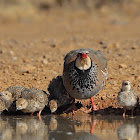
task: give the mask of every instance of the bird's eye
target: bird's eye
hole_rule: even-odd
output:
[[[124,83],[124,85],[128,85],[128,83]]]
[[[79,54],[78,52],[78,56],[81,56],[80,52]]]

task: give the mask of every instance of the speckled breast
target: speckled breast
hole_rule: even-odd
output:
[[[99,74],[97,74],[98,70],[97,67],[93,66],[93,65],[88,69],[83,71],[78,69],[78,68],[75,67],[74,62],[71,62],[67,68],[68,68],[68,69],[66,73],[64,69],[63,75],[63,79],[64,85],[67,91],[70,95],[71,96],[74,98],[79,99],[86,99],[91,97],[97,93],[102,87],[104,85],[99,85],[99,80],[97,75]]]

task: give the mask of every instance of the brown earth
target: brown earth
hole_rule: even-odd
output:
[[[6,10],[2,13],[0,9],[1,22],[0,20],[0,92],[10,86],[20,85],[26,87],[35,87],[43,90],[47,90],[48,85],[51,79],[62,74],[63,66],[63,58],[70,50],[81,48],[89,48],[103,51],[108,60],[108,80],[106,81],[106,85],[98,94],[94,96],[94,99],[98,109],[103,109],[118,108],[117,99],[116,101],[117,94],[121,86],[122,80],[129,80],[132,84],[133,88],[140,94],[140,18],[139,14],[135,15],[130,11],[120,13],[119,9],[113,13],[108,7],[103,7],[100,11],[96,9],[92,10],[86,10],[81,8],[75,9],[55,7],[49,10],[41,10],[35,11],[30,8],[29,14],[25,8],[20,14],[14,9],[11,9],[11,13]],[[82,104],[85,105],[90,104],[90,100],[82,100]]]

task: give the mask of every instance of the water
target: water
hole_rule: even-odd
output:
[[[34,116],[33,117],[27,116],[1,116],[0,119],[0,140],[117,140],[121,139],[130,140],[140,140],[139,131],[140,117],[136,116],[138,117],[132,118],[128,117],[127,116],[125,120],[120,116],[93,116],[85,114],[84,115],[76,116],[59,116],[51,115],[43,116],[39,121],[38,117]]]

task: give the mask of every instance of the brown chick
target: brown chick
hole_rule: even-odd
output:
[[[21,94],[21,98],[19,98],[16,102],[16,106],[17,110],[22,110],[23,112],[27,112],[31,113],[32,116],[35,111],[39,111],[38,116],[40,118],[41,113],[45,106],[46,105],[48,104],[48,97],[45,91],[39,90],[40,89],[30,88],[32,89],[27,89],[22,92]]]
[[[10,111],[16,111],[15,102],[14,101],[18,99],[21,95],[21,93],[25,88],[26,90],[26,88],[18,86],[12,86],[8,88],[0,93],[0,98],[4,101],[2,102],[6,102],[5,103],[6,108]]]
[[[6,91],[2,91],[0,94],[0,100],[2,109],[1,107],[2,110],[5,109],[3,110],[7,109],[7,111],[12,104],[13,102],[13,100],[11,92],[4,90]]]
[[[6,106],[5,101],[3,101],[0,97],[0,115],[4,110],[8,110],[8,108]]]
[[[12,96],[13,99],[16,100],[19,98],[20,98],[21,94],[21,92],[25,90],[26,88],[25,87],[15,86],[11,86],[5,90],[11,92]]]
[[[57,77],[53,79],[50,83],[48,87],[48,90],[50,94],[49,99],[49,106],[52,113],[56,111],[59,107],[63,107],[69,104],[71,104],[74,99],[69,95],[65,88],[63,84],[62,76],[57,76]]]

